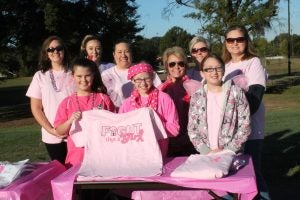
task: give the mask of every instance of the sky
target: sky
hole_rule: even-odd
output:
[[[167,7],[168,3],[172,0],[136,0],[137,5],[139,6],[138,10],[138,14],[140,15],[139,25],[144,26],[144,30],[139,33],[146,38],[151,38],[157,36],[162,36],[170,29],[174,26],[180,27],[187,31],[188,33],[196,35],[198,30],[200,26],[200,23],[192,19],[182,17],[187,13],[194,11],[192,9],[180,6],[174,9],[172,15],[168,17],[163,16],[163,8]],[[280,25],[274,21],[272,24],[272,30],[267,31],[265,36],[269,41],[274,39],[275,36],[281,33],[288,33],[288,0],[281,0],[279,4],[279,13],[278,17],[281,23]],[[300,18],[300,5],[298,0],[290,0],[290,18],[291,34],[296,34],[300,35],[300,22],[296,23]]]

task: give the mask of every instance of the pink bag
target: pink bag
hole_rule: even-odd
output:
[[[66,169],[62,164],[55,160],[47,164],[44,164],[40,166],[35,170],[29,174],[22,176],[14,182],[5,188],[0,190],[0,199],[19,200],[51,200],[54,198],[52,197],[51,180],[57,176],[65,171]]]

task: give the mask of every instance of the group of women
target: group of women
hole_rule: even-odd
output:
[[[81,56],[73,61],[71,65],[68,61],[68,52],[62,40],[56,36],[51,36],[44,41],[40,54],[39,63],[40,69],[34,76],[26,94],[31,100],[31,108],[33,116],[42,128],[42,138],[50,157],[68,165],[73,165],[81,162],[83,158],[83,150],[76,147],[68,135],[68,131],[73,121],[79,119],[82,111],[94,109],[104,109],[114,112],[124,113],[142,107],[149,107],[155,110],[163,123],[169,138],[159,142],[163,156],[188,156],[195,153],[206,154],[229,149],[237,153],[244,151],[252,156],[261,198],[269,199],[267,188],[260,171],[264,124],[264,109],[262,101],[266,85],[266,73],[258,57],[254,52],[250,38],[246,29],[242,26],[232,26],[226,32],[223,46],[222,59],[210,52],[210,45],[204,38],[197,36],[190,41],[189,50],[194,60],[195,67],[189,67],[186,55],[181,47],[173,47],[166,49],[163,55],[163,63],[168,75],[163,84],[150,65],[144,62],[133,64],[132,52],[129,43],[122,40],[115,43],[113,54],[115,64],[101,62],[101,55],[102,50],[100,39],[90,34],[84,38],[81,45]]]

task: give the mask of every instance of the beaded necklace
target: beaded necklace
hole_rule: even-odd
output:
[[[75,95],[76,99],[76,101],[79,113],[80,112],[82,112],[81,108],[80,108],[78,96],[76,91]],[[92,93],[92,102],[91,111],[94,107],[95,95],[95,93]]]
[[[51,70],[49,70],[50,77],[52,86],[55,91],[58,92],[61,90],[58,90],[54,76],[53,71]]]

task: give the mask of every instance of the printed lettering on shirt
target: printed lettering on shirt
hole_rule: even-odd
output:
[[[125,126],[102,126],[101,129],[101,136],[105,138],[105,141],[110,142],[120,142],[123,144],[125,144],[129,142],[130,141],[140,142],[144,142],[143,135],[144,131],[142,127],[142,123],[137,123],[133,124]]]

